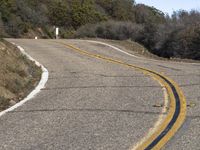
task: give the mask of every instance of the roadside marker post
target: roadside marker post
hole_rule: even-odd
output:
[[[59,37],[59,29],[60,28],[56,27],[56,39],[60,38]]]

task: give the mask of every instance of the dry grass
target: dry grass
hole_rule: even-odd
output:
[[[37,84],[40,79],[41,75],[41,68],[38,68],[32,61],[28,60],[25,56],[20,53],[18,49],[11,45],[6,42],[0,41],[0,93],[0,110],[2,110],[9,107],[10,106],[14,103],[19,101],[25,97]]]

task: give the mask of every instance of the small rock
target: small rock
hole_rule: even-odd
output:
[[[14,106],[16,103],[16,101],[12,100],[10,100],[9,103],[10,106]]]
[[[192,103],[187,104],[187,107],[195,107],[196,105],[197,104],[190,102]]]
[[[152,106],[154,107],[163,107],[163,104],[156,104],[154,105]]]

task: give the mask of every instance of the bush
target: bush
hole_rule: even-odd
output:
[[[107,17],[102,14],[95,9],[95,5],[94,1],[89,0],[85,0],[81,2],[78,0],[74,0],[71,5],[71,12],[72,26],[76,29],[83,25],[87,24],[88,23],[95,23],[107,20]]]
[[[157,41],[156,41],[155,37],[156,37],[157,30],[157,26],[154,24],[146,24],[143,29],[144,30],[141,30],[139,34],[135,40],[136,41],[142,44],[147,48],[152,51],[153,50],[155,46]]]
[[[96,37],[96,33],[95,32],[96,28],[94,24],[87,24],[83,26],[78,29],[75,34],[75,37],[81,38],[86,37],[91,37],[89,38],[93,37]]]
[[[196,59],[200,60],[200,26],[192,26],[179,30],[177,30],[171,33],[169,37],[166,41],[161,48],[161,49],[163,52],[161,55],[161,56],[166,57],[174,57],[181,58]]]
[[[105,22],[103,22],[96,24],[88,24],[78,29],[76,33],[76,37],[80,38],[85,37],[96,37],[110,39],[121,40],[132,39],[136,39],[141,30],[143,30],[143,26],[142,25],[138,25],[131,22],[110,21],[109,21]]]

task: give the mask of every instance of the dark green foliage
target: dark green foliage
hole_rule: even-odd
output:
[[[169,37],[166,41],[161,48],[161,50],[164,52],[160,54],[158,52],[158,56],[159,55],[167,57],[174,57],[183,58],[196,59],[200,60],[200,26],[196,25],[198,26],[191,26],[183,29],[177,30],[171,33]]]
[[[126,39],[130,39],[138,42],[144,45],[150,52],[163,57],[174,57],[194,59],[199,59],[199,37],[200,15],[199,11],[193,11],[189,12],[185,11],[180,11],[176,12],[170,17],[154,7],[147,6],[142,4],[138,4],[133,0],[41,0],[0,0],[0,37],[24,37],[32,31],[37,33],[43,38],[54,38],[55,26],[60,27],[60,35],[62,38],[85,37],[96,37],[121,40]]]
[[[126,21],[130,21],[135,22],[135,18],[134,11],[135,10],[134,5],[134,1],[132,0],[100,0],[102,1],[96,0],[97,5],[98,5],[103,8],[106,14],[111,18],[115,20]]]
[[[138,38],[139,34],[143,29],[143,26],[138,25],[131,22],[112,21],[111,21],[106,21],[108,22],[104,22],[96,24],[89,24],[82,27],[76,32],[76,37],[96,37],[109,39],[122,40],[129,39],[134,38],[132,37]]]
[[[169,57],[167,58],[173,57],[189,59],[193,59],[200,60],[200,41],[199,43],[200,35],[200,13],[196,11],[187,12],[185,11],[178,11],[180,12],[176,12],[173,14],[171,19],[168,18],[166,23],[162,25],[157,27],[157,32],[155,36],[155,41],[156,45],[155,46],[151,48],[152,52],[160,56],[165,57]]]
[[[147,24],[143,27],[145,28],[142,30],[137,38],[135,38],[135,41],[137,41],[141,43],[150,50],[151,50],[155,47],[156,43],[155,39],[157,31],[157,26],[154,24]]]
[[[178,58],[193,59],[200,60],[200,13],[196,11],[187,12],[183,11],[180,11],[173,14],[172,18],[166,16],[162,24],[162,19],[159,21],[150,21],[148,22],[142,20],[143,24],[137,24],[130,22],[121,22],[111,21],[95,24],[89,24],[79,28],[76,34],[76,37],[97,37],[111,39],[122,40],[127,39],[131,39],[140,43],[150,50],[149,51],[159,56],[169,58],[174,57]]]
[[[142,24],[140,23],[144,24],[148,24],[151,23],[152,25],[152,23],[156,24],[160,24],[165,22],[165,18],[164,13],[153,7],[151,7],[141,4],[139,4],[135,6],[135,15],[136,19],[135,17],[137,23]]]
[[[31,1],[23,0],[17,0],[16,3],[17,11],[16,15],[20,17],[22,21],[31,24],[33,26],[41,26],[47,23],[48,23],[48,19],[47,15],[46,15],[48,11],[46,5],[42,3],[38,0]]]
[[[134,0],[81,0],[42,0],[28,0],[0,0],[0,15],[4,23],[7,33],[12,36],[18,37],[23,35],[31,29],[41,28],[45,31],[46,25],[51,26],[57,26],[62,27],[66,29],[76,29],[83,25],[90,23],[96,23],[109,20],[109,19],[117,21],[129,21],[134,22],[144,23],[148,22],[148,18],[152,18],[151,21],[161,21],[164,15],[157,10],[146,6],[142,6],[142,10],[137,10],[141,7],[135,4]],[[140,17],[142,13],[139,13],[139,11],[145,11],[147,15],[142,15],[143,19],[139,20]]]
[[[42,4],[37,0],[34,1],[34,3],[31,3],[31,1],[21,0],[1,0],[0,3],[0,15],[3,22],[4,29],[8,35],[15,37],[19,37],[28,32],[28,30],[33,28],[37,26],[41,26],[48,22],[48,19],[45,11],[47,11],[44,4]]]
[[[48,16],[49,16],[50,21],[53,25],[60,26],[66,26],[70,24],[71,20],[69,13],[69,9],[67,5],[66,4],[61,2],[54,1],[50,3]]]
[[[77,28],[88,23],[95,23],[100,22],[106,20],[106,16],[105,16],[101,14],[97,11],[95,9],[94,5],[94,1],[90,0],[81,0],[83,1],[78,0],[74,0],[72,3],[71,8],[71,12],[72,24],[74,28]]]
[[[9,19],[11,15],[14,11],[14,1],[12,0],[1,0],[0,3],[0,9],[1,17],[4,22],[8,22]]]

